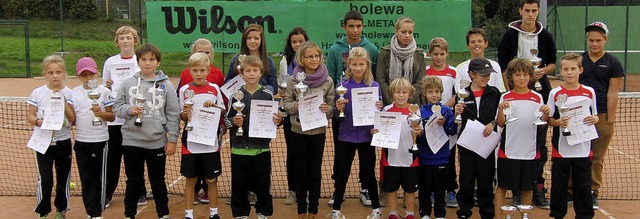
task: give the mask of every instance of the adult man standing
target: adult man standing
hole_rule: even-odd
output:
[[[614,132],[614,126],[616,115],[618,99],[618,91],[624,75],[624,70],[619,60],[615,57],[605,51],[604,48],[608,40],[608,35],[609,31],[607,25],[602,22],[593,22],[585,28],[588,50],[583,53],[582,63],[584,70],[579,79],[580,83],[591,87],[595,90],[597,105],[597,110],[600,121],[595,124],[599,138],[592,140],[592,149],[593,153],[592,168],[592,203],[594,209],[599,209],[599,204],[597,199],[598,191],[602,184],[602,174],[605,154]]]
[[[536,70],[535,75],[536,83],[530,83],[529,87],[535,90],[541,94],[546,105],[551,86],[546,74],[554,73],[556,67],[555,63],[557,58],[556,53],[557,52],[555,43],[549,31],[543,27],[541,23],[537,21],[540,5],[538,0],[521,0],[519,10],[522,20],[511,22],[499,43],[498,50],[498,61],[502,69],[506,69],[509,62],[514,58],[518,57],[530,60],[536,56],[542,59],[540,68]],[[548,126],[538,127],[536,144],[541,157],[537,160],[536,171],[536,183],[537,187],[534,191],[534,204],[543,209],[550,209],[549,201],[545,197],[544,179],[543,175],[544,167],[547,161],[547,155],[546,138]],[[519,191],[513,191],[514,195],[514,204],[520,203],[520,195]]]

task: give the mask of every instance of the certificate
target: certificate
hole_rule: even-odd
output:
[[[48,101],[44,104],[43,115],[43,120],[40,128],[46,130],[59,130],[62,128],[64,121],[65,99],[62,92],[55,92],[45,97],[45,101]]]
[[[132,76],[136,71],[136,68],[134,63],[121,63],[119,64],[112,64],[108,66],[108,69],[111,75],[111,78],[109,78],[113,81],[112,90],[113,96],[118,96],[114,93],[117,92],[122,81],[127,78]]]
[[[249,125],[249,137],[260,138],[269,138],[276,139],[276,134],[277,126],[273,120],[274,113],[278,112],[278,101],[256,100],[252,100],[251,103]]]
[[[398,149],[400,141],[400,136],[402,128],[402,123],[406,122],[405,117],[399,112],[375,112],[374,121],[374,129],[378,129],[378,133],[374,134],[372,140],[371,145],[384,148],[394,149]]]
[[[49,130],[43,130],[39,127],[35,126],[32,134],[26,146],[42,154],[46,153],[50,144],[51,144],[52,140],[53,131]]]
[[[439,125],[437,121],[439,117],[434,114],[429,119],[425,125],[425,131],[427,142],[429,146],[434,154],[438,152],[444,145],[449,139],[445,131],[443,126]]]
[[[244,80],[242,79],[240,75],[238,75],[236,76],[227,82],[220,88],[222,92],[228,99],[232,99],[232,97],[233,93],[237,91],[241,87],[246,84]]]
[[[216,107],[205,107],[200,104],[194,104],[191,113],[191,123],[193,126],[193,130],[188,133],[187,141],[205,145],[215,147],[218,136],[217,136],[221,113],[221,109]]]
[[[365,88],[355,88],[351,90],[351,98],[353,122],[353,126],[365,126],[374,125],[374,114],[377,110],[376,103],[379,99],[378,87],[367,87]]]
[[[492,132],[488,137],[484,137],[482,133],[485,127],[486,126],[476,120],[468,120],[464,130],[460,136],[457,143],[461,146],[474,152],[479,155],[485,159],[492,153],[500,141],[501,139],[500,135],[496,132]]]
[[[567,142],[570,145],[574,145],[588,141],[598,138],[598,135],[596,130],[595,125],[588,125],[583,123],[584,118],[591,115],[589,109],[585,107],[590,105],[590,100],[584,100],[566,105],[569,107],[568,113],[561,115],[570,117],[567,128],[570,130],[571,134],[572,135],[566,136]]]
[[[305,131],[329,125],[326,117],[326,113],[322,112],[319,108],[324,101],[323,90],[319,90],[314,93],[309,94],[305,94],[303,98],[298,101],[298,113],[302,131]]]

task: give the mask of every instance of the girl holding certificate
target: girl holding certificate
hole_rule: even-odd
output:
[[[45,146],[44,153],[40,152],[36,152],[36,163],[38,168],[37,197],[37,205],[34,210],[41,218],[46,218],[51,211],[51,196],[54,178],[53,171],[53,166],[55,162],[56,178],[56,195],[54,204],[57,210],[56,218],[64,218],[66,211],[70,209],[69,202],[69,176],[71,168],[71,153],[72,147],[71,140],[70,121],[75,121],[75,114],[73,108],[65,101],[71,99],[71,89],[65,86],[64,82],[66,78],[66,68],[63,59],[58,56],[53,55],[46,57],[43,61],[43,76],[47,80],[47,84],[37,88],[32,92],[27,101],[28,106],[27,117],[28,124],[34,125],[34,135],[40,134],[41,140]],[[51,121],[59,121],[62,116],[62,123],[60,128],[55,129],[44,130],[43,123],[50,127]],[[61,108],[59,104],[63,105]]]
[[[323,58],[321,49],[313,41],[307,41],[301,45],[296,55],[295,61],[299,64],[293,71],[295,76],[288,81],[285,100],[285,107],[290,119],[294,145],[298,145],[292,151],[295,155],[294,163],[296,167],[295,175],[300,180],[296,180],[296,193],[298,218],[313,218],[317,217],[321,183],[321,167],[326,137],[326,127],[327,121],[333,114],[335,91],[333,81],[328,75],[327,67],[322,63]],[[306,122],[326,125],[304,130],[300,121],[309,119],[300,116],[319,115],[320,113],[325,117],[319,118],[314,116],[311,120]],[[305,103],[314,101],[319,102],[317,109],[310,108]],[[309,192],[308,202],[307,201],[307,192]]]
[[[344,218],[340,210],[346,186],[351,170],[351,166],[357,150],[359,156],[360,174],[360,181],[369,192],[372,203],[373,212],[368,218],[380,218],[380,207],[378,195],[378,191],[375,176],[375,165],[376,161],[375,152],[375,147],[370,146],[372,137],[371,133],[372,125],[362,126],[354,126],[354,118],[352,101],[359,101],[351,98],[353,89],[362,88],[374,88],[377,92],[377,97],[378,101],[375,104],[378,110],[382,109],[381,94],[378,83],[373,81],[368,52],[362,47],[355,47],[349,52],[348,61],[348,67],[345,72],[346,78],[341,81],[338,90],[346,89],[346,93],[336,101],[336,109],[334,113],[344,114],[344,117],[337,117],[333,119],[340,119],[338,136],[339,142],[339,146],[335,148],[335,167],[336,175],[334,176],[335,182],[334,202],[332,214],[334,218]]]

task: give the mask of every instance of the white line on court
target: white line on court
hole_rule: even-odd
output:
[[[615,219],[615,217],[610,214],[602,208],[599,208],[599,211],[604,215],[610,219]]]
[[[635,161],[640,163],[640,159],[636,158],[633,156],[627,154],[621,151],[610,146],[609,147],[609,148],[615,151],[620,154],[624,155],[624,156],[629,158],[635,160]]]

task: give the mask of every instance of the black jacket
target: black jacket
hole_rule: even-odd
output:
[[[245,104],[245,106],[241,113],[245,116],[243,122],[242,128],[244,133],[243,136],[235,136],[238,128],[233,122],[233,118],[237,112],[233,109],[232,104],[236,102],[236,100],[232,98],[228,101],[227,115],[225,119],[225,122],[230,131],[230,140],[232,148],[255,149],[268,149],[271,139],[267,138],[257,138],[249,137],[249,126],[251,106],[251,100],[273,100],[273,95],[271,91],[263,86],[255,92],[251,94],[243,88],[238,89],[244,93],[244,97],[241,101]]]
[[[470,86],[466,88],[470,95],[464,99],[465,107],[461,115],[462,117],[462,121],[460,133],[462,133],[466,124],[469,119],[476,120],[485,125],[490,123],[495,120],[498,107],[500,102],[501,94],[499,90],[495,87],[487,85],[482,95],[479,109],[479,113],[477,108],[476,98],[471,90]],[[497,130],[497,126],[495,126],[493,131]]]

